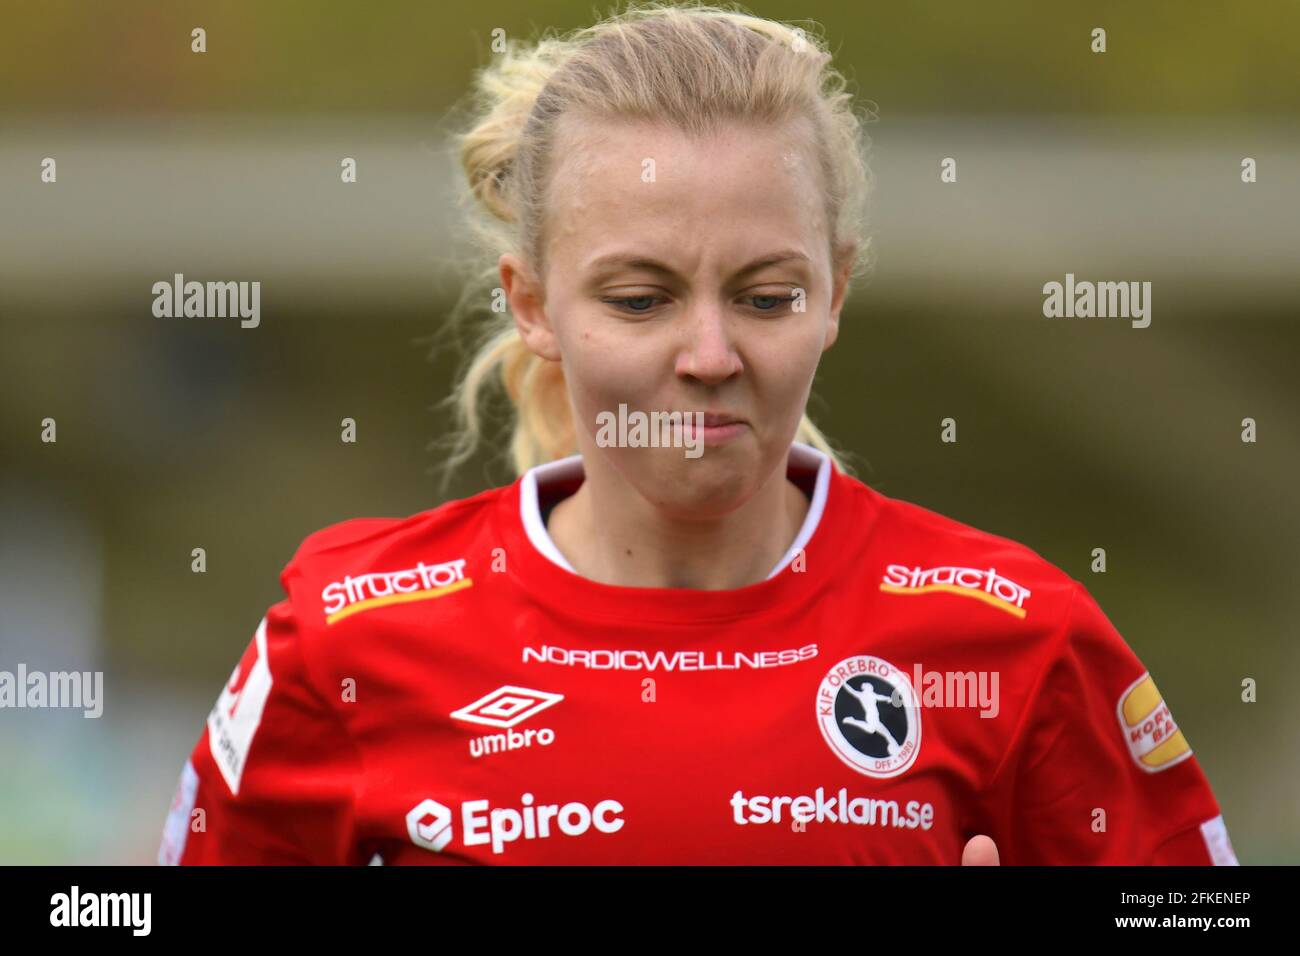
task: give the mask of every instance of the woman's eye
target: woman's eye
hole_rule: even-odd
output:
[[[607,303],[621,306],[628,311],[635,314],[646,312],[652,307],[657,298],[655,295],[612,298],[602,300]]]
[[[660,297],[653,295],[608,298],[601,300],[607,304],[614,305],[631,314],[645,314],[651,310]],[[794,296],[773,295],[753,295],[745,297],[758,312],[777,313],[796,300]]]
[[[782,306],[794,302],[795,296],[761,295],[753,295],[748,297],[759,312],[778,312]]]

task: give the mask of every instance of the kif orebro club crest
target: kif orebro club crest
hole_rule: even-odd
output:
[[[921,710],[913,685],[906,674],[887,662],[874,656],[860,655],[844,659],[829,669],[818,686],[816,706],[818,724],[826,742],[838,757],[858,772],[877,778],[894,777],[909,768],[918,754],[921,740]]]

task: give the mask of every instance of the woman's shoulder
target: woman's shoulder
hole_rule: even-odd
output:
[[[896,498],[862,485],[876,512],[868,544],[883,578],[896,581],[906,570],[906,576],[921,585],[932,583],[974,582],[979,574],[979,588],[999,588],[1008,594],[1023,595],[1026,603],[1034,593],[1054,596],[1050,604],[1067,603],[1078,581],[1028,543],[1006,536],[902,498]]]
[[[389,542],[440,534],[447,535],[483,519],[510,486],[489,489],[469,497],[450,500],[433,507],[404,516],[390,517],[354,517],[325,526],[307,535],[294,554],[292,561],[319,559],[329,561],[340,555],[357,550],[368,550]]]
[[[487,536],[493,535],[492,513],[511,486],[502,486],[402,517],[356,517],[328,525],[306,536],[281,572],[281,582],[299,619],[328,628],[346,618],[383,604],[383,599],[429,592],[443,593],[465,580],[466,555]]]

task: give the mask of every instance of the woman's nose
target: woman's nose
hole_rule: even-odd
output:
[[[679,353],[676,370],[679,375],[689,376],[709,384],[721,382],[740,372],[743,366],[733,340],[735,329],[730,326],[724,309],[713,303],[695,305],[683,318],[683,334],[685,338]]]

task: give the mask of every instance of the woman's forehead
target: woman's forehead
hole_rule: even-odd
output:
[[[670,128],[628,123],[626,131],[612,126],[569,130],[557,154],[561,159],[552,181],[547,216],[553,241],[600,235],[637,234],[651,240],[658,231],[661,239],[706,227],[712,233],[779,230],[793,240],[809,230],[822,229],[822,204],[807,149],[790,130],[727,128],[710,137],[692,137]]]
[[[796,117],[784,122],[724,121],[708,132],[692,132],[662,121],[615,117],[603,118],[567,114],[559,119],[552,152],[556,164],[552,177],[564,173],[575,178],[628,174],[643,182],[650,162],[656,176],[661,166],[669,173],[701,167],[724,167],[736,172],[749,165],[759,172],[777,158],[785,170],[810,165],[815,153],[812,123],[804,117]]]

